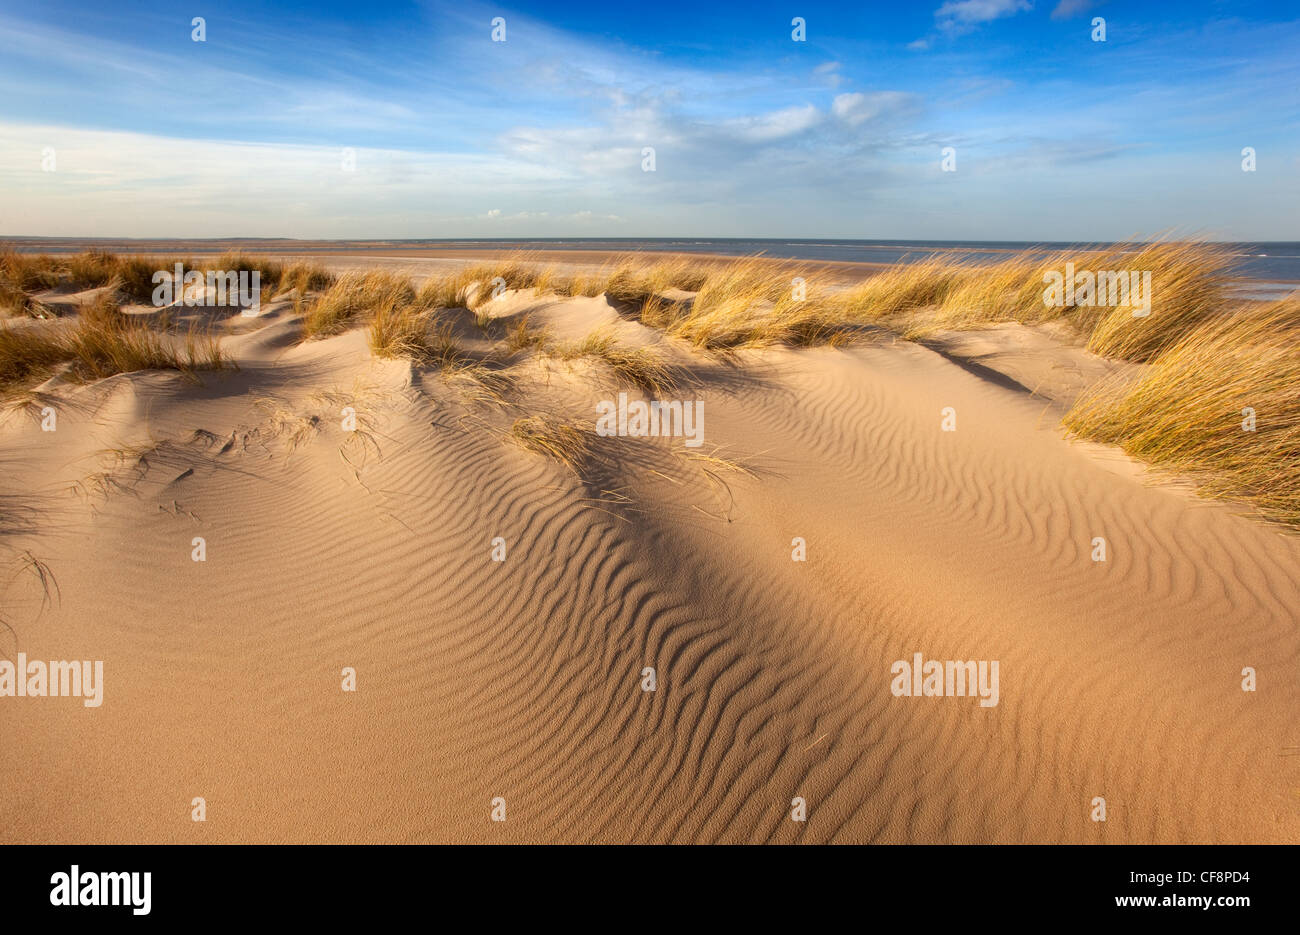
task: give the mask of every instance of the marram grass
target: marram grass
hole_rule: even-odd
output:
[[[136,303],[149,304],[157,285],[153,278],[159,271],[171,274],[179,262],[186,271],[259,271],[261,292],[267,298],[296,287],[301,291],[326,289],[335,278],[327,271],[304,260],[287,265],[275,260],[239,252],[228,252],[216,258],[199,261],[187,257],[123,256],[98,249],[67,256],[21,254],[13,250],[0,251],[0,309],[11,305],[14,292],[31,293],[64,285],[80,290],[110,286],[121,299]]]
[[[416,295],[407,277],[383,271],[371,271],[362,273],[349,273],[338,279],[308,307],[302,325],[304,338],[324,337],[345,332],[355,325],[372,320],[378,312],[413,305]]]
[[[1265,516],[1300,525],[1300,297],[1293,296],[1277,302],[1246,307],[1201,325],[1164,350],[1141,377],[1129,386],[1110,380],[1082,396],[1065,418],[1064,425],[1079,436],[1117,445],[1132,455],[1168,469],[1194,475],[1204,496],[1238,498],[1254,504]]]
[[[657,352],[646,348],[633,348],[619,344],[612,333],[605,329],[599,329],[586,336],[583,340],[555,347],[544,347],[543,353],[565,360],[588,358],[599,360],[624,382],[656,395],[674,391],[679,384],[673,370]]]
[[[218,370],[234,365],[225,356],[216,336],[191,330],[180,348],[167,336],[153,329],[142,317],[123,315],[111,297],[106,295],[82,306],[75,321],[27,322],[22,326],[0,325],[0,392],[9,392],[44,379],[63,366],[73,378],[89,381],[118,374],[154,369],[179,371],[192,379],[199,370]]]
[[[439,319],[436,312],[397,302],[391,298],[374,309],[368,333],[369,345],[374,356],[385,358],[407,358],[419,364],[433,366],[453,366],[463,363],[466,355],[453,336],[450,324]]]
[[[1086,339],[1088,349],[1101,356],[1140,362],[1148,361],[1224,308],[1228,300],[1230,254],[1222,247],[1200,242],[1163,242],[1143,245],[1123,245],[1108,251],[1069,251],[1040,257],[1025,252],[991,264],[977,264],[957,256],[943,256],[889,269],[842,295],[836,302],[848,319],[889,325],[913,337],[940,329],[962,329],[1004,322],[1032,325],[1059,320],[1069,324]],[[1053,305],[1045,301],[1045,274],[1064,272],[1068,263],[1079,270],[1150,273],[1150,306],[1145,316],[1135,316],[1133,305],[1091,305],[1078,301]]]
[[[549,457],[563,465],[579,477],[594,453],[593,433],[580,424],[548,415],[534,415],[517,419],[512,425],[508,436],[521,447]]]

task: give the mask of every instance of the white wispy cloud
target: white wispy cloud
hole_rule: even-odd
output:
[[[1087,13],[1093,8],[1098,5],[1096,0],[1060,0],[1050,14],[1053,20],[1067,19]]]
[[[940,29],[947,31],[966,28],[1022,12],[1031,10],[1034,6],[1030,0],[947,0],[935,13],[936,22]]]
[[[873,92],[875,93],[854,92],[842,94],[835,97],[832,104],[832,113],[849,125],[855,127],[890,112],[902,110],[916,98],[912,95],[896,91]]]

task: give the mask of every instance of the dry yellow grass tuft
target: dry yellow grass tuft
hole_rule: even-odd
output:
[[[116,374],[155,369],[176,369],[192,379],[197,371],[222,369],[234,365],[225,356],[216,337],[191,330],[180,349],[166,336],[154,330],[143,319],[122,314],[109,295],[82,306],[75,322],[28,323],[23,327],[0,326],[0,390],[11,390],[47,377],[61,366],[67,365],[72,376],[84,380],[99,379]]]
[[[465,355],[452,334],[450,324],[442,321],[434,311],[389,301],[375,309],[368,336],[370,348],[375,355],[384,358],[408,358],[425,365],[456,365],[463,362]]]
[[[995,263],[978,264],[956,256],[942,256],[885,271],[833,300],[845,319],[886,324],[913,338],[938,329],[960,329],[1011,321],[1032,324],[1064,319],[1088,339],[1088,348],[1101,356],[1146,362],[1223,308],[1227,295],[1230,254],[1218,245],[1196,242],[1164,242],[1141,245],[1126,244],[1107,251],[1073,251],[1041,256],[1026,252]],[[1064,274],[1068,263],[1077,271],[1151,274],[1148,315],[1135,316],[1135,293],[1125,302],[1113,276],[1087,300],[1082,288],[1072,301],[1064,301],[1058,306],[1045,302],[1045,276],[1053,272]]]
[[[308,308],[303,320],[303,337],[307,339],[338,334],[361,322],[369,320],[382,311],[392,315],[397,309],[414,304],[416,295],[407,277],[383,271],[371,271],[363,273],[349,273],[339,279],[316,299]]]
[[[548,291],[555,282],[554,272],[529,259],[526,253],[515,253],[498,260],[471,265],[449,274],[428,279],[418,292],[417,303],[427,308],[457,308],[478,309],[491,299],[498,290],[533,289],[541,291]]]
[[[559,462],[580,477],[594,453],[591,432],[580,424],[547,415],[534,415],[515,420],[510,430],[509,437],[523,448],[549,457]]]
[[[46,377],[59,365],[67,361],[70,357],[66,338],[62,335],[43,328],[0,325],[0,392],[5,392]]]
[[[271,296],[294,290],[302,297],[309,293],[327,289],[335,283],[336,277],[326,270],[314,264],[300,261],[285,266]]]
[[[881,321],[920,308],[941,307],[966,271],[966,267],[957,257],[941,256],[905,265],[895,266],[875,275],[843,295],[840,303],[848,316],[862,321]]]
[[[512,353],[518,353],[529,350],[541,350],[548,345],[550,338],[548,329],[532,327],[530,319],[523,317],[507,328],[504,340],[508,351]]]
[[[510,405],[510,395],[517,383],[513,375],[489,362],[462,359],[443,365],[440,372],[450,385],[457,389],[465,402],[487,405],[500,408]]]
[[[25,291],[53,288],[59,281],[59,271],[57,262],[53,257],[44,254],[38,255],[22,254],[12,249],[0,250],[0,280],[11,283],[16,287]]]
[[[260,288],[269,295],[273,295],[279,288],[285,272],[284,263],[264,257],[247,254],[241,251],[229,251],[219,256],[216,260],[203,263],[197,268],[235,272],[246,271],[259,273]]]
[[[1150,361],[1205,323],[1222,314],[1229,300],[1229,278],[1227,274],[1231,261],[1227,248],[1207,243],[1166,243],[1149,245],[1127,255],[1113,253],[1101,258],[1096,269],[1150,271],[1152,284],[1150,315],[1134,318],[1131,308],[1120,306],[1105,310],[1091,328],[1088,348],[1099,355],[1139,362]]]
[[[191,260],[180,258],[167,259],[141,256],[119,256],[105,251],[92,250],[57,261],[62,278],[75,288],[84,289],[112,286],[114,292],[129,301],[143,303],[150,302],[155,288],[153,277],[158,270],[172,270],[177,262],[183,263],[187,269],[194,268]]]
[[[458,390],[465,401],[503,407],[508,403],[508,395],[514,384],[513,378],[489,361],[474,360],[456,340],[451,323],[441,319],[436,310],[425,309],[415,305],[387,305],[377,310],[370,324],[368,339],[372,353],[381,358],[406,358],[422,366],[437,367],[448,382]]]
[[[701,349],[723,353],[746,347],[760,347],[780,343],[803,345],[847,342],[857,327],[834,297],[809,289],[810,274],[803,276],[802,291],[796,291],[795,279],[789,271],[776,268],[756,257],[694,271],[699,275],[690,279],[691,269],[669,266],[664,273],[666,281],[679,283],[659,288],[641,304],[640,320],[648,326],[658,328]],[[695,293],[693,297],[665,297],[670,288]]]
[[[621,379],[652,394],[659,394],[677,389],[678,383],[673,370],[658,353],[646,348],[631,348],[620,345],[610,331],[600,329],[590,334],[581,341],[552,348],[545,348],[544,353],[565,360],[592,358],[600,360]]]
[[[1199,478],[1201,492],[1207,496],[1243,498],[1255,504],[1265,515],[1300,525],[1300,297],[1293,296],[1279,302],[1245,307],[1195,328],[1165,349],[1138,380],[1130,385],[1104,383],[1080,399],[1065,418],[1065,425],[1077,435],[1120,446],[1130,454],[1173,470],[1190,472]]]
[[[0,278],[0,317],[13,317],[28,314],[33,305],[33,301],[27,293],[7,279]]]
[[[585,292],[572,294],[606,294],[615,301],[639,303],[672,289],[679,289],[693,292],[703,288],[710,275],[710,268],[686,258],[670,258],[651,260],[641,257],[630,256],[618,259],[608,274],[592,277],[584,283],[586,290],[598,289],[598,292]]]
[[[65,284],[76,289],[111,287],[120,298],[136,303],[151,303],[157,285],[154,281],[155,273],[164,272],[170,275],[178,262],[188,271],[259,272],[261,293],[269,297],[296,287],[300,294],[329,287],[334,277],[322,268],[306,262],[298,262],[288,266],[271,259],[230,251],[216,259],[197,262],[189,257],[123,256],[100,250],[92,250],[66,257],[32,256],[9,250],[0,253],[0,311],[14,314],[31,310],[30,293]]]
[[[466,278],[462,272],[426,279],[417,292],[415,301],[418,306],[427,309],[458,308],[467,306],[467,294],[472,281]]]

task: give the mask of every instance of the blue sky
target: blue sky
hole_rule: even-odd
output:
[[[1227,239],[1300,240],[1300,8],[1293,3],[946,0],[880,3],[571,3],[99,2],[0,0],[0,235],[393,237],[642,236],[1102,240],[1177,231]],[[1091,41],[1093,17],[1105,17],[1107,42]],[[1243,173],[1241,149],[1257,150],[1257,171]],[[956,151],[956,172],[940,171],[942,148]],[[193,16],[206,20],[206,42],[191,41]],[[792,18],[806,20],[806,42],[792,41]],[[506,42],[493,42],[491,20],[506,20]],[[655,149],[655,172],[642,171],[644,146]],[[55,171],[41,171],[51,149]]]

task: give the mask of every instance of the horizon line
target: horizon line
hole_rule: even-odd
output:
[[[350,244],[393,243],[416,243],[613,242],[695,241],[702,243],[725,242],[764,242],[828,244],[845,242],[859,244],[978,244],[982,245],[1013,244],[1073,245],[1082,244],[1149,244],[1169,242],[1196,242],[1218,244],[1300,244],[1300,240],[1230,239],[1190,236],[1111,239],[1083,238],[1049,240],[1040,238],[971,240],[963,239],[855,237],[765,236],[649,235],[645,236],[528,236],[344,237],[340,238],[316,237],[226,235],[202,237],[161,235],[139,236],[111,236],[0,234],[0,243],[14,241],[143,242],[162,241],[208,243],[239,241]]]

